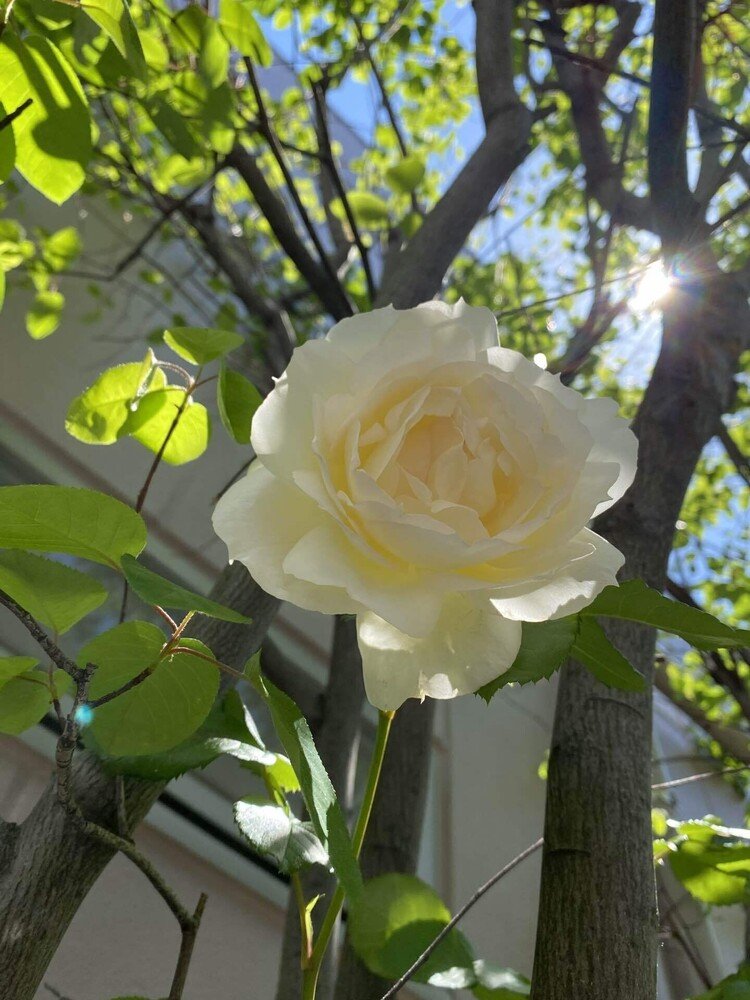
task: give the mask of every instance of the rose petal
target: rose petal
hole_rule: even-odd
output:
[[[341,588],[307,585],[282,570],[284,560],[302,536],[316,526],[325,515],[302,491],[273,476],[257,459],[245,477],[233,485],[218,502],[213,514],[214,530],[227,546],[230,561],[237,560],[244,564],[255,581],[268,593],[307,609],[327,613],[356,613],[362,607]]]
[[[625,562],[621,552],[604,539],[588,529],[583,529],[574,541],[590,546],[589,554],[563,565],[557,573],[549,574],[547,579],[529,579],[518,584],[490,594],[491,603],[503,615],[513,620],[533,622],[557,619],[576,612],[587,606],[605,587],[616,583],[616,574]]]
[[[386,620],[411,635],[427,635],[439,617],[442,598],[434,589],[423,583],[421,575],[404,564],[388,567],[368,559],[359,549],[352,545],[342,531],[336,525],[322,525],[311,530],[301,538],[284,560],[284,572],[295,576],[301,583],[312,588],[316,586],[343,588],[358,605],[371,609]]]
[[[487,601],[480,607],[459,595],[448,595],[433,631],[423,638],[414,638],[401,632],[371,612],[358,616],[358,636],[368,700],[381,710],[394,711],[407,699],[429,697],[444,699],[475,692],[478,688],[494,679],[511,666],[517,654],[521,640],[521,623],[502,618]]]

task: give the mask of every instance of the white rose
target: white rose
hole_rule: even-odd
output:
[[[233,559],[241,561],[264,590],[304,608],[327,613],[356,613],[368,700],[381,709],[394,710],[410,697],[449,698],[474,691],[509,668],[518,652],[522,621],[536,622],[568,615],[587,605],[614,578],[624,559],[619,551],[585,526],[589,520],[619,499],[633,480],[637,443],[611,399],[586,399],[514,351],[498,348],[496,319],[488,309],[430,302],[408,310],[380,309],[339,322],[325,337],[297,348],[288,367],[254,417],[251,442],[258,456],[246,477],[227,492],[215,509],[214,526]]]

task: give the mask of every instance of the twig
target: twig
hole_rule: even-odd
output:
[[[655,784],[651,786],[651,790],[662,790],[687,784],[703,780],[714,777],[743,772],[750,769],[750,765],[741,765],[712,771],[704,772],[681,778]]]
[[[602,60],[569,50],[565,47],[537,39],[529,38],[523,38],[522,43],[528,46],[532,46],[546,49],[553,55],[567,59],[572,62],[598,71],[608,76],[612,75],[628,81],[646,89],[650,89],[650,83],[648,79],[633,73],[613,67]],[[750,131],[734,119],[725,117],[706,108],[693,106],[694,112],[706,119],[733,131],[747,142],[750,142]]]
[[[186,982],[196,938],[207,899],[206,893],[201,893],[198,903],[191,919],[191,926],[182,928],[182,940],[176,968],[169,995],[169,1000],[181,1000]]]
[[[342,203],[353,238],[359,252],[365,275],[369,298],[373,303],[377,291],[374,282],[367,250],[365,246],[344,185],[337,167],[326,122],[326,113],[325,100],[321,92],[321,84],[314,84],[312,88],[313,97],[318,113],[320,124],[320,136],[324,145],[325,166],[328,168],[331,179]]]
[[[10,126],[14,120],[20,116],[33,102],[33,98],[28,98],[13,111],[0,118],[0,131],[1,131]]]
[[[307,232],[318,254],[321,264],[333,286],[337,290],[344,316],[350,316],[354,311],[323,246],[316,228],[312,222],[297,189],[294,179],[272,126],[265,104],[252,61],[248,56],[242,56],[258,110],[259,130],[267,142],[283,176],[289,193]]]
[[[482,885],[475,892],[454,915],[416,960],[382,997],[381,1000],[390,1000],[396,996],[398,992],[426,962],[442,941],[466,914],[494,885],[526,859],[542,847],[544,840],[543,836],[529,846]]]
[[[33,616],[20,607],[8,594],[0,589],[0,603],[9,609],[23,625],[54,663],[59,668],[66,672],[77,684],[84,671],[69,658],[63,652],[47,635]]]
[[[147,679],[156,668],[156,662],[149,665],[138,674],[118,688],[86,703],[90,709],[96,709],[109,702],[139,685]]]
[[[190,399],[195,383],[194,379],[187,389],[178,407],[173,420],[150,467],[143,485],[138,495],[135,506],[136,512],[140,512],[145,502],[147,495],[155,474],[162,460],[164,453],[186,407]]]

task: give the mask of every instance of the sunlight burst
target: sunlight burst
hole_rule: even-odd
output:
[[[632,312],[644,312],[654,308],[668,293],[672,286],[672,280],[670,276],[665,270],[662,261],[657,261],[646,268],[639,281],[635,284],[633,293],[628,304]]]

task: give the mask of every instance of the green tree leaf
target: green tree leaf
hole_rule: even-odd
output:
[[[222,365],[217,383],[217,401],[220,418],[226,430],[237,443],[246,444],[250,442],[252,419],[262,400],[260,393],[250,381],[241,374]]]
[[[284,873],[294,873],[315,864],[328,865],[328,856],[311,823],[301,821],[282,806],[259,798],[247,797],[234,803],[234,818],[241,832],[255,850],[262,855],[270,856]]]
[[[355,191],[348,194],[348,202],[356,221],[365,228],[379,228],[387,225],[389,221],[389,208],[388,203],[378,196],[369,192]],[[336,208],[337,214],[342,214],[343,206]]]
[[[236,692],[232,690],[219,702],[215,703],[206,719],[195,733],[176,746],[162,753],[112,757],[105,755],[89,732],[86,743],[101,757],[104,769],[110,774],[123,774],[148,780],[168,781],[192,770],[202,769],[222,755],[241,746],[257,747],[255,739],[243,720],[238,720],[231,708],[233,702],[240,699]]]
[[[414,154],[404,158],[397,164],[389,168],[385,174],[386,180],[391,188],[398,193],[410,194],[418,187],[425,175],[425,165],[422,159]]]
[[[16,149],[13,130],[12,127],[5,127],[0,132],[0,183],[6,181],[11,174],[15,165]],[[9,109],[0,101],[0,119],[3,119],[11,111],[15,110],[15,108]]]
[[[143,50],[134,24],[126,0],[81,0],[81,6],[86,13],[105,33],[111,40],[123,58],[128,62],[134,73],[141,74],[145,72],[145,62]]]
[[[608,686],[626,691],[637,692],[645,690],[645,681],[643,677],[616,648],[609,640],[599,625],[592,618],[582,617],[571,654],[599,680]]]
[[[50,708],[52,701],[46,671],[35,669],[20,673],[10,679],[0,687],[0,734],[17,735],[38,723]],[[62,670],[54,670],[53,681],[60,694],[70,688],[70,678]]]
[[[198,458],[206,450],[210,437],[210,420],[208,412],[203,404],[194,402],[184,389],[177,387],[168,387],[145,394],[135,411],[130,413],[121,433],[131,436],[154,453],[159,453],[168,434],[169,440],[162,454],[162,460],[169,465],[181,465]],[[185,402],[176,427],[171,431],[175,417]]]
[[[106,370],[79,396],[74,399],[69,408],[65,424],[66,431],[76,439],[88,444],[108,445],[119,439],[138,399],[147,392],[165,388],[166,379],[162,370],[153,366],[154,356],[150,350],[143,362],[126,363]]]
[[[349,930],[352,946],[360,958],[373,973],[387,979],[396,979],[406,971],[450,920],[450,912],[434,890],[415,876],[392,873],[370,879],[349,909]],[[452,930],[413,978],[417,981],[437,985],[448,971],[463,970],[460,986],[472,986],[476,979],[473,968],[474,957],[464,937],[457,930]]]
[[[186,611],[193,611],[221,620],[243,624],[249,624],[251,619],[231,609],[191,591],[162,577],[158,574],[144,566],[131,556],[125,555],[121,561],[122,569],[131,588],[148,604]]]
[[[181,115],[162,97],[156,96],[149,101],[147,109],[154,124],[175,152],[188,161],[200,155],[200,145],[196,137]]]
[[[131,508],[112,497],[96,491],[62,486],[42,485],[0,486],[0,548],[25,549],[41,552],[70,554],[119,569],[123,554],[138,555],[146,545],[146,529],[142,518]]]
[[[321,842],[327,847],[331,863],[345,892],[350,899],[354,899],[362,889],[362,879],[345,820],[334,789],[318,753],[308,725],[294,701],[256,671],[248,674],[256,688],[269,705],[275,729],[297,776],[308,813]]]
[[[22,551],[0,551],[0,588],[42,624],[62,635],[75,624],[102,604],[107,599],[107,591],[98,581],[86,574],[61,563]]]
[[[28,334],[35,340],[41,340],[54,333],[59,325],[65,301],[63,294],[55,290],[47,289],[37,293],[31,308],[27,311],[25,321]]]
[[[724,871],[716,867],[723,862],[730,862],[732,854],[737,859],[738,853],[732,849],[714,847],[701,840],[687,839],[677,845],[677,849],[669,852],[668,860],[674,874],[691,894],[702,902],[714,905],[729,905],[741,902],[748,897],[747,880],[744,875]],[[747,849],[739,848],[740,852],[750,853]]]
[[[182,358],[195,365],[203,365],[224,355],[240,346],[245,341],[241,335],[229,330],[191,327],[175,327],[165,332],[163,338],[166,344]]]
[[[578,616],[569,616],[555,621],[536,623],[523,623],[521,647],[512,666],[495,680],[479,689],[478,694],[488,703],[495,693],[508,684],[513,683],[523,684],[551,677],[570,655],[578,628]]]
[[[0,657],[0,688],[14,678],[21,674],[29,671],[37,665],[38,661],[36,658],[24,656],[10,656],[6,657]]]
[[[750,630],[736,629],[724,624],[708,613],[667,598],[640,580],[629,580],[618,586],[607,587],[581,614],[607,616],[645,623],[679,636],[695,647],[706,650],[750,645]]]
[[[273,54],[255,18],[252,3],[247,0],[219,0],[219,23],[229,43],[240,53],[251,57],[262,66],[271,66],[273,59]]]
[[[210,662],[186,653],[178,653],[160,660],[165,638],[160,629],[149,623],[135,621],[122,624],[94,638],[81,649],[77,660],[81,665],[90,662],[97,666],[89,691],[90,700],[94,700],[119,688],[151,665],[154,671],[143,682],[94,710],[92,721],[88,727],[95,743],[107,755],[112,757],[160,753],[177,746],[195,732],[208,716],[218,691],[219,671]],[[208,655],[211,651],[196,639],[181,639],[179,643]]]
[[[74,261],[81,251],[81,240],[77,228],[70,226],[56,231],[46,238],[43,242],[43,256],[50,269],[56,272],[62,271]]]
[[[54,203],[61,204],[80,188],[85,176],[84,171],[92,152],[90,115],[86,98],[76,75],[58,49],[45,37],[30,35],[21,40],[11,28],[5,31],[0,42],[0,78],[3,82],[2,98],[5,106],[14,110],[30,97],[33,102],[12,124],[16,148],[16,167],[28,182]]]

